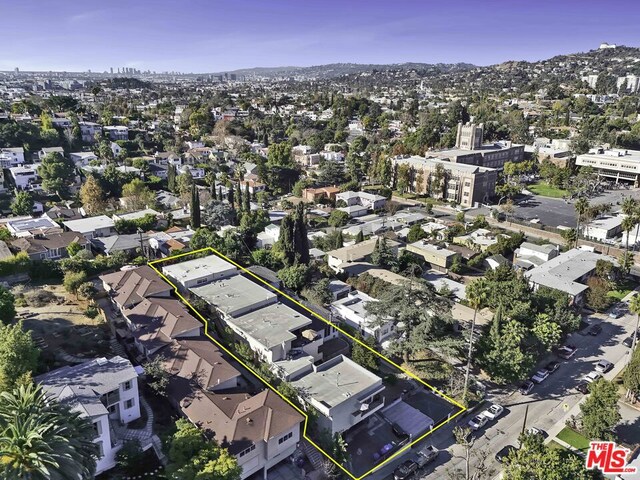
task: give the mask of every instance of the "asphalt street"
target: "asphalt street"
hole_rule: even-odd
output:
[[[600,322],[604,330],[597,336],[591,336],[582,331],[570,335],[567,342],[579,348],[571,360],[560,360],[562,365],[541,384],[535,386],[530,395],[522,395],[517,390],[503,393],[494,397],[489,396],[489,400],[505,407],[505,411],[500,418],[488,424],[476,434],[475,451],[486,451],[488,461],[498,474],[501,465],[494,459],[495,454],[506,445],[518,446],[517,439],[522,430],[526,410],[528,405],[527,423],[526,427],[536,427],[548,432],[555,426],[557,431],[559,427],[557,423],[565,420],[568,412],[585,396],[575,390],[584,375],[594,370],[594,364],[601,359],[605,359],[619,366],[626,362],[629,354],[629,348],[622,346],[622,340],[633,333],[636,323],[635,315],[626,315],[618,319],[611,319],[605,314],[595,314],[585,319],[591,324]],[[447,425],[424,440],[428,444],[432,444],[442,451],[435,463],[427,466],[415,479],[437,479],[446,478],[449,472],[459,468],[464,472],[465,465],[462,448],[456,444],[452,433],[453,425]],[[401,458],[371,475],[372,480],[387,480],[392,478],[393,469],[405,459]],[[540,369],[550,361],[558,359],[554,354],[550,354],[539,364]],[[465,425],[472,415],[461,418],[460,424]],[[617,368],[606,374],[605,378],[611,379]],[[629,412],[627,422],[631,422],[633,414]]]

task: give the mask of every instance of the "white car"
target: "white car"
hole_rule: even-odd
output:
[[[475,431],[481,428],[486,425],[489,419],[489,418],[483,415],[484,414],[480,414],[475,416],[468,422],[469,427],[473,430]]]
[[[595,366],[595,370],[603,374],[606,373],[613,368],[614,364],[604,359],[598,361]]]
[[[537,435],[544,436],[544,431],[536,427],[531,427],[527,429],[526,433],[529,435]]]
[[[503,413],[504,409],[505,408],[500,405],[496,404],[492,404],[489,408],[482,413],[482,415],[486,417],[490,420],[494,420],[496,419]]]
[[[532,381],[538,384],[542,383],[549,375],[549,371],[545,369],[540,369],[542,370],[537,371],[535,375],[531,377]]]
[[[584,376],[584,380],[589,383],[592,383],[602,378],[602,374],[598,372],[590,372],[590,373]]]

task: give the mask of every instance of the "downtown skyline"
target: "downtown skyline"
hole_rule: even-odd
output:
[[[258,67],[307,66],[336,63],[387,64],[412,62],[425,63],[469,63],[483,66],[514,60],[533,61],[597,48],[601,41],[636,47],[640,44],[636,26],[640,23],[640,12],[630,1],[616,0],[608,2],[548,1],[516,5],[504,0],[476,2],[465,0],[453,3],[405,1],[394,4],[380,1],[342,3],[335,0],[315,2],[274,1],[267,3],[252,1],[215,1],[195,0],[179,6],[167,0],[132,3],[115,0],[108,9],[98,2],[88,1],[81,4],[67,0],[51,4],[39,1],[8,2],[0,6],[0,15],[5,19],[6,39],[0,46],[0,70],[87,71],[101,72],[124,67],[154,71],[178,71],[186,73],[206,73]]]

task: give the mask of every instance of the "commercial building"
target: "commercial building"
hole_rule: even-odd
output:
[[[617,183],[621,181],[632,183],[635,187],[640,186],[640,151],[636,150],[611,149],[602,147],[590,149],[589,153],[577,156],[576,161],[576,165],[580,166],[591,167],[596,171],[598,175],[609,179],[613,179]]]
[[[581,226],[582,235],[586,238],[602,242],[607,242],[622,233],[622,223],[624,216],[606,216],[592,220],[592,221]]]
[[[412,180],[412,185],[417,193],[429,193],[435,198],[457,203],[464,207],[471,207],[478,203],[487,203],[495,194],[495,187],[499,172],[494,168],[489,168],[461,163],[455,163],[438,158],[430,157],[426,158],[417,156],[400,156],[392,159],[393,165],[409,165],[414,173]]]

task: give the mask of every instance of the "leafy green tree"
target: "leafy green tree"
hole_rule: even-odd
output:
[[[343,226],[347,224],[350,218],[349,214],[341,210],[336,210],[332,211],[328,219],[328,224],[334,228]]]
[[[85,211],[91,215],[102,213],[106,208],[106,196],[104,190],[97,179],[92,175],[88,175],[80,190],[79,195]]]
[[[0,477],[9,479],[52,480],[60,480],[76,478],[93,478],[96,467],[96,459],[99,454],[98,446],[95,442],[95,430],[90,420],[71,410],[70,407],[49,399],[40,386],[27,384],[13,390],[0,392],[0,448],[3,460],[0,464]]]
[[[596,276],[593,276],[586,281],[589,288],[586,297],[587,305],[592,309],[598,312],[602,312],[608,309],[612,302],[612,298],[607,295],[610,289],[609,282]]]
[[[284,167],[293,168],[294,164],[292,156],[292,148],[290,143],[286,142],[276,143],[270,145],[268,150],[267,163],[267,167]]]
[[[13,294],[9,290],[4,287],[0,286],[0,321],[5,324],[11,323],[14,319],[16,314],[15,305],[15,299]]]
[[[150,379],[147,383],[152,390],[157,394],[161,396],[165,396],[167,387],[168,387],[170,376],[164,365],[165,358],[161,355],[157,355],[142,365],[145,373]]]
[[[304,297],[313,303],[317,305],[322,306],[329,304],[333,299],[329,286],[330,286],[330,280],[326,278],[322,278],[322,279],[313,284],[311,287],[304,289],[302,293]]]
[[[521,448],[510,454],[505,461],[503,476],[504,480],[563,480],[567,479],[578,480],[586,480],[603,478],[596,472],[586,470],[584,460],[578,455],[566,449],[552,448],[545,444],[542,435],[524,435],[521,439]]]
[[[170,440],[169,455],[170,462],[167,468],[167,472],[170,478],[177,480],[240,480],[242,471],[235,457],[229,454],[228,450],[220,447],[215,442],[205,440],[198,428],[183,419],[176,421],[177,431]]]
[[[128,440],[123,443],[121,448],[116,455],[116,462],[119,467],[130,476],[144,475],[146,467],[144,460],[144,453],[138,440]]]
[[[308,283],[310,279],[310,269],[307,265],[300,263],[285,267],[278,272],[278,276],[286,287],[297,292],[301,291]]]
[[[407,235],[407,240],[409,243],[413,243],[427,237],[427,233],[423,230],[420,224],[415,224],[411,226]]]
[[[205,204],[202,216],[205,224],[212,229],[217,230],[223,226],[235,224],[237,219],[235,210],[225,203],[213,199]]]
[[[17,323],[9,325],[0,325],[0,391],[7,391],[13,388],[20,379],[31,372],[36,370],[38,363],[39,351],[34,342],[29,331],[25,331],[21,321]]]
[[[69,271],[64,274],[63,284],[65,288],[69,293],[73,293],[77,299],[79,286],[87,281],[87,277],[86,273],[82,271],[78,272],[73,272]]]
[[[156,201],[156,195],[141,179],[137,178],[123,186],[122,191],[122,196],[128,208],[134,210],[138,210],[146,208],[154,208]]]
[[[54,193],[61,197],[67,194],[69,186],[75,181],[75,166],[71,160],[56,152],[46,154],[38,170],[38,174],[42,179],[42,188],[49,193]]]
[[[562,336],[562,330],[560,326],[552,320],[550,316],[546,314],[538,314],[536,319],[532,328],[532,332],[545,352],[549,351],[554,347],[559,344]]]
[[[29,192],[23,191],[18,191],[15,196],[14,200],[11,204],[11,209],[14,215],[19,216],[24,216],[33,214],[34,201],[32,196]]]
[[[207,247],[211,247],[219,251],[222,251],[224,247],[224,240],[216,233],[208,227],[202,227],[197,229],[191,239],[190,246],[192,250],[199,250]]]
[[[360,342],[353,342],[352,353],[352,360],[371,371],[378,371],[378,365],[379,357],[374,353],[362,344],[363,343],[370,348],[375,350],[376,346],[375,338],[370,336],[365,338],[362,335],[358,334],[354,337]]]
[[[97,292],[96,288],[92,282],[83,282],[78,286],[77,293],[81,298],[88,300],[92,300]]]
[[[77,253],[85,249],[76,241],[74,241],[69,244],[66,248],[67,252],[70,257],[74,257]]]
[[[589,391],[590,395],[580,405],[582,425],[582,432],[589,438],[595,440],[614,440],[615,436],[613,430],[621,419],[620,410],[618,403],[619,398],[618,391],[618,387],[613,383],[604,379],[600,379],[590,385]]]
[[[526,350],[525,344],[528,334],[526,326],[516,320],[512,319],[505,323],[501,330],[499,340],[495,346],[487,351],[482,353],[479,360],[486,370],[491,376],[493,380],[499,383],[508,383],[525,379],[535,364],[535,359],[532,353]]]

